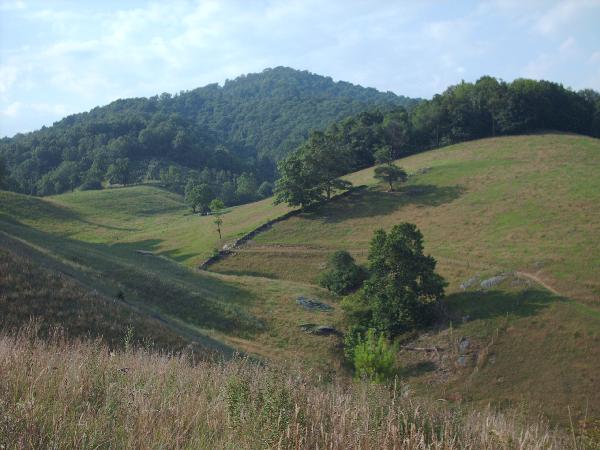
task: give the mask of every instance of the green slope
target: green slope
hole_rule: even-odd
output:
[[[301,283],[255,279],[251,277],[224,276],[193,270],[194,266],[209,255],[219,244],[212,218],[196,216],[189,213],[180,196],[148,185],[128,188],[91,192],[79,192],[43,199],[7,192],[0,192],[0,247],[21,255],[34,263],[64,274],[86,287],[111,298],[122,292],[127,303],[137,311],[159,319],[174,331],[209,348],[214,348],[230,354],[235,350],[281,359],[305,359],[327,368],[335,350],[336,338],[320,338],[305,335],[298,326],[305,322],[337,324],[339,311],[325,314],[301,310],[294,301],[298,295],[317,295],[328,298],[319,288]],[[287,211],[286,207],[273,208],[269,200],[229,209],[224,216],[223,243],[233,240],[267,220]]]
[[[372,230],[404,221],[416,222],[425,235],[427,251],[438,259],[441,272],[450,280],[447,303],[455,325],[419,337],[423,344],[444,347],[439,357],[402,351],[403,375],[412,387],[442,398],[505,405],[525,401],[533,411],[540,405],[554,419],[567,422],[569,405],[576,419],[588,406],[590,415],[600,415],[600,392],[595,388],[600,365],[599,261],[600,213],[599,140],[577,136],[550,134],[481,140],[449,147],[409,157],[399,162],[414,176],[398,192],[390,193],[374,181],[371,168],[348,176],[356,184],[366,184],[371,187],[274,225],[227,259],[212,267],[216,274],[192,270],[216,247],[287,211],[283,206],[273,207],[270,200],[232,208],[224,216],[224,241],[219,244],[211,218],[190,215],[180,197],[155,187],[143,186],[95,192],[79,192],[43,199],[0,192],[0,246],[34,248],[36,256],[27,255],[109,296],[123,290],[128,301],[142,312],[161,317],[176,331],[221,345],[277,359],[300,360],[323,367],[340,365],[340,350],[337,339],[305,335],[297,326],[306,322],[339,325],[339,308],[328,314],[301,310],[294,302],[297,295],[313,295],[336,302],[313,284],[330,252],[344,247],[365,262]],[[521,272],[489,290],[461,289],[458,284],[474,276],[481,280],[503,272]],[[471,340],[464,359],[459,359],[458,341],[465,335]],[[142,256],[136,250],[152,251],[156,256]]]
[[[365,263],[372,231],[406,221],[415,222],[425,234],[426,250],[438,259],[440,271],[450,282],[447,301],[454,323],[453,328],[436,331],[421,339],[424,346],[438,345],[446,349],[439,357],[403,351],[401,358],[408,381],[417,388],[447,399],[462,399],[502,405],[525,402],[531,411],[540,407],[555,420],[568,422],[568,406],[575,418],[584,416],[587,407],[589,415],[600,415],[600,394],[597,389],[600,366],[600,181],[600,140],[578,136],[550,134],[480,140],[419,154],[399,161],[412,175],[408,184],[391,194],[373,180],[371,168],[348,176],[355,184],[368,184],[369,188],[277,224],[211,269],[224,273],[252,273],[279,279],[314,282],[331,252],[346,248]],[[479,282],[495,275],[517,272],[490,290],[479,289]],[[465,335],[472,342],[461,360],[458,341]],[[474,276],[478,282],[465,292],[459,285]]]
[[[267,276],[314,281],[329,253],[339,249],[348,249],[364,262],[373,231],[404,221],[414,222],[421,228],[426,238],[427,250],[439,259],[454,288],[464,279],[483,271],[519,270],[534,273],[565,295],[600,302],[600,248],[597,244],[600,233],[600,182],[600,140],[572,135],[548,134],[480,140],[419,154],[399,161],[414,176],[395,193],[384,192],[386,188],[375,183],[371,168],[348,176],[355,184],[367,184],[373,187],[280,223],[260,235],[242,252],[215,267],[219,271],[242,271],[259,262],[260,272]]]

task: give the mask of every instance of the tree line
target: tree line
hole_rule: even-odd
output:
[[[386,182],[392,190],[394,181],[403,181],[407,175],[392,162],[398,158],[430,149],[473,139],[550,130],[577,133],[600,138],[600,93],[589,89],[576,92],[554,82],[519,79],[509,83],[485,75],[474,83],[463,82],[409,109],[399,107],[384,111],[377,110],[367,111],[333,124],[324,131],[314,133],[290,155],[279,162],[279,176],[275,189],[275,201],[303,207],[328,199],[333,191],[348,188],[351,184],[338,178],[344,174],[377,164],[375,176]]]

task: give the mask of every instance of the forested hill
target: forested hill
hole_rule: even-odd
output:
[[[581,134],[600,138],[600,93],[590,89],[574,91],[557,83],[542,80],[518,79],[511,82],[505,82],[489,76],[484,76],[473,83],[463,82],[449,87],[443,92],[408,109],[401,106],[383,111],[365,111],[330,125],[324,133],[314,132],[297,150],[280,163],[280,167],[293,166],[292,172],[306,174],[290,163],[296,160],[313,161],[319,171],[335,177],[372,165],[376,162],[375,153],[379,150],[384,150],[394,159],[433,148],[469,140],[498,136],[544,132],[550,130]],[[337,159],[331,159],[330,148],[338,149]],[[309,158],[302,157],[310,152],[314,154]]]
[[[166,94],[149,98],[122,99],[87,112],[68,116],[50,127],[0,140],[0,158],[4,158],[9,176],[4,186],[10,189],[30,194],[46,195],[58,193],[78,187],[98,188],[107,182],[121,184],[158,179],[181,189],[187,178],[196,178],[209,185],[215,195],[221,195],[222,187],[227,183],[225,196],[229,204],[255,198],[261,182],[272,182],[275,175],[274,161],[287,154],[306,138],[310,130],[322,129],[335,122],[364,110],[414,105],[418,101],[343,82],[334,82],[331,78],[283,67],[279,67],[225,81],[223,86],[213,84],[174,95]],[[243,173],[242,192],[238,194],[238,179]],[[270,192],[268,186],[262,192]]]

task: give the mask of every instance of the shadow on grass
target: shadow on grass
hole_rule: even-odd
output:
[[[359,190],[341,198],[335,198],[326,204],[320,205],[307,212],[303,213],[304,218],[323,220],[327,223],[335,223],[354,218],[373,217],[390,214],[407,205],[428,206],[439,206],[453,201],[461,196],[465,191],[463,187],[459,186],[409,185],[398,188],[395,192],[385,192],[377,189]]]
[[[470,320],[479,319],[485,320],[510,315],[517,317],[524,317],[536,315],[543,309],[556,302],[561,302],[566,300],[551,293],[540,289],[530,288],[522,291],[503,291],[499,290],[481,291],[473,291],[451,294],[446,297],[446,302],[452,319],[460,321],[462,317],[469,316]]]
[[[0,222],[0,228],[7,233],[44,250],[40,252],[9,238],[0,239],[0,244],[19,248],[20,253],[39,262],[47,267],[72,277],[90,289],[95,289],[107,296],[114,298],[121,291],[126,302],[141,307],[147,314],[157,314],[194,327],[217,330],[240,336],[248,337],[264,329],[265,324],[248,312],[250,306],[255,300],[254,294],[247,290],[209,275],[192,271],[166,258],[136,253],[139,248],[149,251],[156,250],[162,241],[157,239],[108,245],[84,242],[44,232],[22,224]]]

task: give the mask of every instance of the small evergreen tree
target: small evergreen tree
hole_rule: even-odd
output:
[[[397,370],[395,346],[389,344],[383,333],[376,334],[375,330],[369,329],[364,337],[360,339],[354,348],[354,353],[353,360],[355,372],[355,376],[360,379],[364,379],[381,383],[393,378]]]

